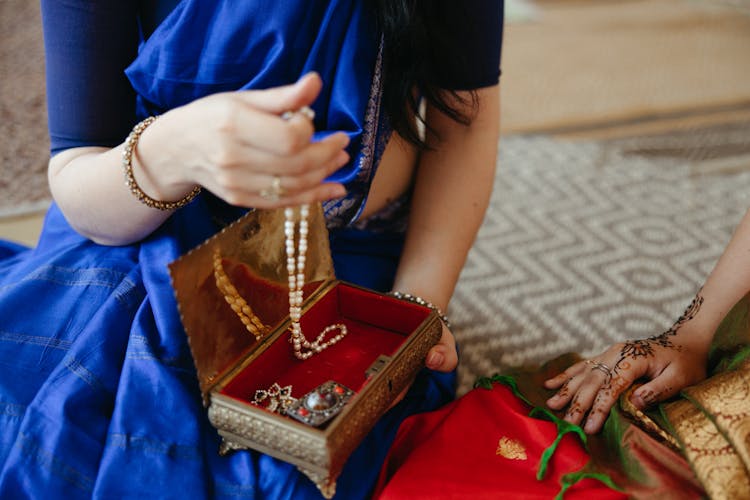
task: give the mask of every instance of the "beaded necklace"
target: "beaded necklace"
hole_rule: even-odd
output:
[[[291,333],[290,340],[292,344],[294,354],[298,359],[305,360],[331,346],[339,342],[348,332],[346,325],[340,322],[326,326],[313,341],[309,341],[303,333],[300,325],[301,313],[301,306],[303,299],[303,287],[305,280],[305,271],[307,246],[309,205],[305,204],[299,207],[299,236],[295,250],[295,208],[285,208],[285,237],[289,291],[289,311],[291,322],[290,328]],[[339,333],[325,341],[326,336],[337,329]]]

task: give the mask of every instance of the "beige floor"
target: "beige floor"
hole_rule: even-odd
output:
[[[43,219],[43,213],[26,216],[0,219],[0,239],[10,240],[22,243],[33,247],[37,242]]]
[[[538,0],[539,12],[536,21],[511,24],[506,27],[504,40],[502,88],[503,96],[503,132],[555,132],[568,127],[589,124],[591,128],[614,121],[630,121],[664,115],[677,115],[700,110],[711,112],[741,103],[750,105],[750,2],[737,2],[737,7],[717,0]]]

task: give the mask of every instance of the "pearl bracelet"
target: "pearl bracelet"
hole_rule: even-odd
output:
[[[197,186],[189,193],[181,199],[173,202],[161,201],[148,196],[140,187],[137,183],[133,173],[132,159],[136,147],[141,135],[149,125],[150,125],[156,120],[156,116],[151,116],[136,124],[125,141],[122,158],[122,163],[124,171],[126,184],[134,196],[141,202],[149,207],[164,211],[178,209],[183,207],[192,201],[201,191],[201,187]]]
[[[446,327],[451,328],[451,324],[447,317],[438,307],[422,298],[411,294],[395,291],[391,291],[389,294],[394,297],[400,299],[408,301],[423,306],[427,307],[435,312]]]

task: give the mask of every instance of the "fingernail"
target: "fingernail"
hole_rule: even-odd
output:
[[[310,72],[306,73],[298,79],[297,83],[299,83],[315,75],[317,75],[317,72],[315,71],[308,71]]]
[[[426,361],[426,365],[430,368],[435,368],[441,366],[444,360],[444,356],[438,352],[433,352],[428,355],[428,357]]]
[[[350,158],[349,154],[345,151],[340,151],[337,155],[335,161],[335,162],[338,166],[339,167],[348,163]]]
[[[341,185],[337,185],[339,186],[334,187],[331,192],[331,199],[341,198],[345,196],[347,193],[346,189]]]
[[[584,431],[587,433],[593,433],[596,427],[596,423],[594,420],[588,419],[590,420],[587,420],[584,427]]]
[[[637,401],[640,405],[641,404],[645,403],[644,396],[644,391],[639,390],[632,392],[630,399],[633,404],[635,405]]]

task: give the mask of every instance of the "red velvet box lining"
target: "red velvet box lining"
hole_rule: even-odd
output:
[[[298,398],[328,380],[333,380],[357,392],[363,387],[366,381],[365,371],[382,355],[393,356],[408,337],[427,317],[430,312],[428,308],[344,284],[338,283],[304,314],[301,320],[302,331],[311,342],[326,326],[336,323],[345,323],[349,334],[336,344],[302,362],[296,358],[288,341],[290,334],[286,331],[256,359],[229,382],[220,393],[247,402],[252,401],[256,390],[265,389],[275,383],[292,386],[292,396]],[[336,329],[329,336],[338,334]]]

